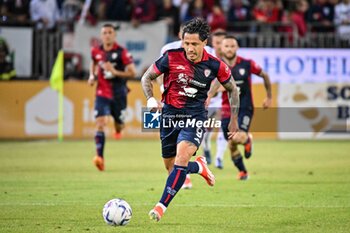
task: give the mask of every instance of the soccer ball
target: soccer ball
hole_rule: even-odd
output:
[[[125,200],[118,198],[108,201],[104,206],[103,211],[102,213],[104,221],[109,225],[114,226],[122,226],[126,225],[130,222],[132,215],[132,210],[130,206]]]

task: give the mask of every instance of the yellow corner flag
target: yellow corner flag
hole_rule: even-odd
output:
[[[64,102],[63,94],[63,90],[64,70],[64,54],[63,50],[60,50],[58,54],[50,76],[50,85],[52,89],[57,91],[58,93],[58,140],[61,141],[63,140],[63,121],[64,117],[63,113],[64,111],[63,100]]]
[[[63,92],[63,88],[64,64],[64,53],[61,49],[58,54],[54,65],[51,73],[50,80],[50,84],[51,88],[59,92]]]

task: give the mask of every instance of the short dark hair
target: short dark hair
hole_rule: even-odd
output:
[[[208,39],[210,30],[210,26],[208,24],[204,19],[200,18],[194,18],[186,23],[183,29],[182,38],[184,38],[184,34],[186,33],[193,34],[199,34],[199,37],[201,41]]]
[[[220,30],[215,31],[212,33],[212,37],[217,36],[227,36],[227,32],[224,30],[218,29]]]
[[[118,30],[120,27],[120,25],[114,25],[110,23],[104,23],[102,26],[102,28],[109,27],[115,29],[113,30]]]
[[[236,40],[236,41],[239,46],[239,41],[238,40],[236,36],[235,38],[235,36],[231,34],[227,34],[224,38],[225,39],[232,39]]]

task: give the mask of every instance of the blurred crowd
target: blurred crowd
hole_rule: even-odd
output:
[[[140,24],[165,19],[169,26],[169,36],[177,37],[180,24],[194,17],[202,17],[207,19],[213,31],[219,28],[231,31],[242,32],[252,30],[248,21],[260,24],[277,24],[282,23],[294,25],[301,38],[310,30],[314,32],[333,32],[346,39],[350,38],[350,0],[234,0],[0,0],[1,23],[22,24],[35,23],[37,28],[45,28],[53,30],[60,25],[65,25],[65,30],[74,30],[74,22],[83,20],[93,25],[100,21],[106,20],[129,21],[136,27]],[[291,30],[287,27],[282,30]]]

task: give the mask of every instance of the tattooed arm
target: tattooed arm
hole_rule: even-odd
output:
[[[214,79],[214,80],[211,85],[210,88],[210,90],[208,92],[208,97],[211,98],[215,96],[219,92],[223,92],[227,90],[221,85],[221,83],[217,80],[219,79]]]
[[[233,138],[235,134],[238,130],[238,126],[237,121],[238,117],[238,113],[240,105],[239,95],[238,90],[232,77],[231,75],[230,81],[226,82],[228,83],[223,84],[224,87],[228,93],[228,96],[231,108],[231,117],[229,126],[229,130],[230,132],[228,133],[229,137],[229,139]]]
[[[157,73],[154,69],[153,64],[152,64],[143,75],[141,79],[142,88],[145,96],[147,100],[147,107],[151,108],[152,110],[157,109],[159,109],[161,106],[159,102],[153,97],[153,87],[152,80],[154,80],[161,75]]]
[[[147,100],[152,97],[153,97],[153,89],[152,80],[155,80],[159,75],[154,69],[152,64],[143,75],[141,79],[141,82],[144,94]]]
[[[270,107],[272,103],[272,91],[271,84],[269,76],[266,72],[262,71],[261,71],[259,75],[259,76],[263,78],[264,82],[264,86],[266,91],[267,96],[266,97],[264,100],[263,105],[263,109],[266,109]]]
[[[239,95],[237,87],[231,75],[230,81],[224,84],[223,85],[223,86],[226,90],[228,93],[229,100],[231,108],[232,114],[233,115],[237,117],[240,105],[239,99]]]

